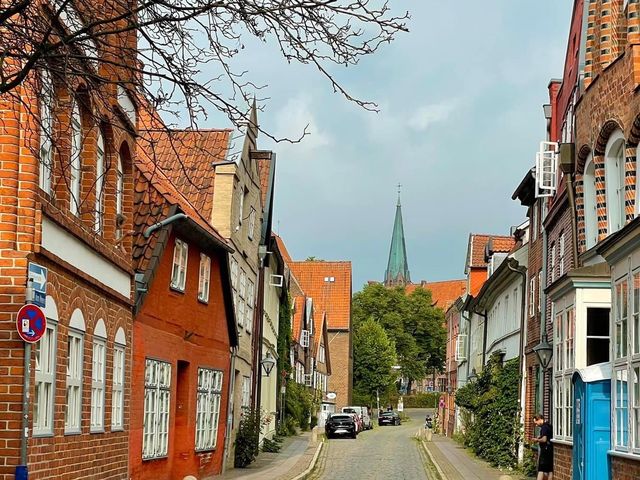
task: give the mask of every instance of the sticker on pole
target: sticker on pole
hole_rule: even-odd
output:
[[[35,343],[39,341],[45,333],[47,324],[46,317],[41,308],[36,305],[28,304],[21,307],[17,314],[16,325],[18,333],[25,342],[31,343]]]

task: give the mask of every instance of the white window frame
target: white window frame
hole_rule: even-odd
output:
[[[84,333],[70,328],[68,338],[67,372],[66,375],[66,401],[65,424],[65,434],[81,434],[82,399],[83,369],[84,337]]]
[[[246,302],[245,298],[246,294],[246,290],[247,276],[245,271],[241,267],[240,272],[239,281],[237,309],[237,322],[240,327],[244,327],[245,317],[245,308]]]
[[[542,308],[543,290],[544,290],[543,279],[542,271],[541,269],[538,273],[538,289],[537,308],[537,312],[540,313]]]
[[[40,97],[40,137],[39,160],[39,187],[48,194],[51,194],[53,167],[53,112],[55,97],[53,85],[49,71],[43,68],[40,75],[41,84]]]
[[[323,344],[320,344],[319,347],[318,358],[318,362],[322,363],[326,363],[326,357],[325,348]]]
[[[248,238],[249,240],[253,240],[255,231],[256,211],[252,206],[251,208],[249,216],[248,234]]]
[[[530,278],[529,289],[529,298],[528,313],[531,318],[534,314],[535,308],[535,290],[536,292],[535,283],[536,278],[537,277],[533,276]]]
[[[106,385],[105,381],[106,361],[106,339],[94,335],[92,361],[92,374],[91,405],[90,430],[93,433],[100,432],[104,432],[105,396]]]
[[[245,319],[245,327],[247,332],[251,333],[253,324],[253,318],[255,303],[255,287],[254,282],[247,278],[246,289],[246,296]]]
[[[104,181],[106,173],[105,168],[105,149],[104,136],[101,129],[98,128],[96,147],[96,168],[95,193],[96,199],[95,208],[95,220],[94,229],[97,233],[103,231],[104,219]]]
[[[560,278],[564,273],[565,246],[565,235],[563,231],[559,236],[558,245],[558,250],[559,250],[558,254],[559,274]]]
[[[117,157],[116,168],[116,216],[120,216],[123,215],[124,199],[124,172],[121,157],[119,153]]]
[[[223,372],[219,370],[203,368],[198,368],[198,376],[196,408],[195,451],[205,451],[215,449],[217,445],[217,439],[219,427],[219,418],[222,398]]]
[[[168,453],[169,439],[169,421],[170,413],[172,369],[170,363],[164,361],[146,358],[145,369],[143,424],[142,459],[147,460],[166,457]]]
[[[126,359],[125,356],[126,346],[116,342],[114,346],[113,355],[112,395],[112,408],[111,427],[112,431],[123,430],[124,426],[124,386]]]
[[[241,226],[243,222],[244,203],[245,199],[245,195],[246,195],[244,187],[240,187],[239,205],[238,222],[238,226]]]
[[[70,212],[78,217],[80,211],[82,176],[82,120],[77,98],[73,100],[71,119],[71,139],[70,164],[70,188],[69,192],[70,198]]]
[[[554,439],[573,443],[572,429],[573,425],[573,388],[572,377],[575,370],[575,309],[572,305],[555,313],[553,325],[554,331],[554,341],[553,370],[554,382],[553,401],[554,423]]]
[[[44,335],[35,346],[35,395],[33,404],[34,408],[33,421],[33,436],[48,436],[53,435],[53,418],[56,382],[55,376],[56,368],[57,338],[57,322],[47,317],[47,327]]]
[[[625,225],[626,221],[625,194],[624,195],[625,183],[625,167],[626,161],[625,148],[626,144],[622,131],[616,130],[611,135],[607,143],[605,150],[605,183],[606,205],[608,225],[608,235],[620,230]]]
[[[538,234],[538,202],[535,202],[531,208],[532,210],[532,219],[531,223],[532,237],[532,241],[536,241]]]
[[[251,407],[251,377],[247,376],[243,376],[242,379],[241,401],[241,405],[242,409]]]
[[[301,347],[305,348],[309,347],[310,339],[310,331],[305,329],[301,329],[300,339],[300,343]]]
[[[171,281],[170,285],[172,289],[184,292],[186,286],[188,259],[188,244],[182,240],[176,238],[175,242],[172,269]]]
[[[551,244],[550,253],[550,274],[551,282],[554,282],[556,278],[555,276],[556,258],[556,247],[555,242]]]
[[[201,253],[200,256],[199,279],[198,296],[198,300],[205,303],[208,303],[210,290],[210,281],[211,259],[208,255]]]
[[[596,245],[599,237],[597,215],[595,176],[595,164],[590,153],[586,161],[583,177],[583,197],[585,232],[586,249],[589,249]]]

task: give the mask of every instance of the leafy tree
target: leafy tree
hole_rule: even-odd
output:
[[[384,329],[389,338],[394,344],[402,375],[409,381],[409,388],[414,380],[424,378],[426,374],[442,369],[446,352],[446,332],[444,326],[444,314],[440,308],[434,307],[431,294],[428,290],[418,288],[408,295],[403,287],[387,288],[381,284],[368,284],[362,291],[355,293],[352,304],[353,320],[356,327],[371,319],[377,321]],[[360,360],[354,355],[354,365]]]
[[[379,323],[370,319],[361,323],[357,328],[354,335],[354,378],[354,390],[359,398],[367,398],[372,405],[377,392],[384,396],[389,393],[395,379],[395,375],[390,368],[396,363],[395,346]]]

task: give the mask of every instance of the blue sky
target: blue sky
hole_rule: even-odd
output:
[[[411,11],[410,32],[353,68],[339,69],[339,78],[351,93],[380,104],[381,113],[368,113],[333,92],[329,84],[310,66],[287,65],[268,44],[247,48],[238,63],[251,71],[251,78],[268,85],[259,95],[269,97],[259,118],[262,128],[281,136],[297,137],[309,123],[311,134],[298,144],[276,144],[263,137],[258,146],[276,151],[278,162],[274,228],[282,235],[293,257],[301,260],[311,255],[328,260],[352,260],[355,292],[368,280],[382,280],[387,260],[396,200],[396,183],[402,183],[403,216],[412,281],[462,278],[469,232],[508,234],[510,226],[523,222],[525,210],[510,197],[534,159],[534,154],[546,131],[542,108],[547,99],[548,80],[561,75],[573,1],[565,0],[506,0],[439,2],[428,0],[391,0],[392,6]]]

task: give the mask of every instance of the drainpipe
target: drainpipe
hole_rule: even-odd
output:
[[[149,227],[145,230],[143,234],[144,238],[149,238],[153,232],[164,227],[165,226],[178,220],[188,219],[187,215],[183,213],[177,213]]]
[[[547,285],[548,242],[547,230],[542,222],[542,239],[543,243],[542,248],[542,281],[543,285],[538,285],[541,292],[540,299],[540,342],[547,328],[547,296],[544,291]],[[543,413],[547,419],[548,417],[552,422],[552,414],[551,409],[548,408],[544,398],[544,392],[546,388],[547,380],[547,371],[541,370],[541,393],[541,400]],[[541,369],[539,364],[538,368]]]
[[[526,314],[526,295],[527,279],[526,268],[519,265],[517,261],[511,258],[507,260],[507,267],[512,271],[520,275],[522,279],[521,293],[521,315],[520,334],[519,357],[519,364],[521,376],[521,383],[519,391],[520,417],[520,425],[524,427],[524,418],[526,387],[526,363],[524,360],[524,348],[526,344],[526,330],[525,326]],[[518,455],[519,463],[522,463],[524,456],[524,442],[520,441],[518,448]]]
[[[255,309],[254,324],[253,354],[254,360],[254,373],[256,381],[254,383],[254,406],[256,412],[260,412],[261,407],[262,367],[263,339],[264,295],[264,281],[265,261],[267,254],[267,245],[259,245],[259,259],[258,280],[257,305]]]

